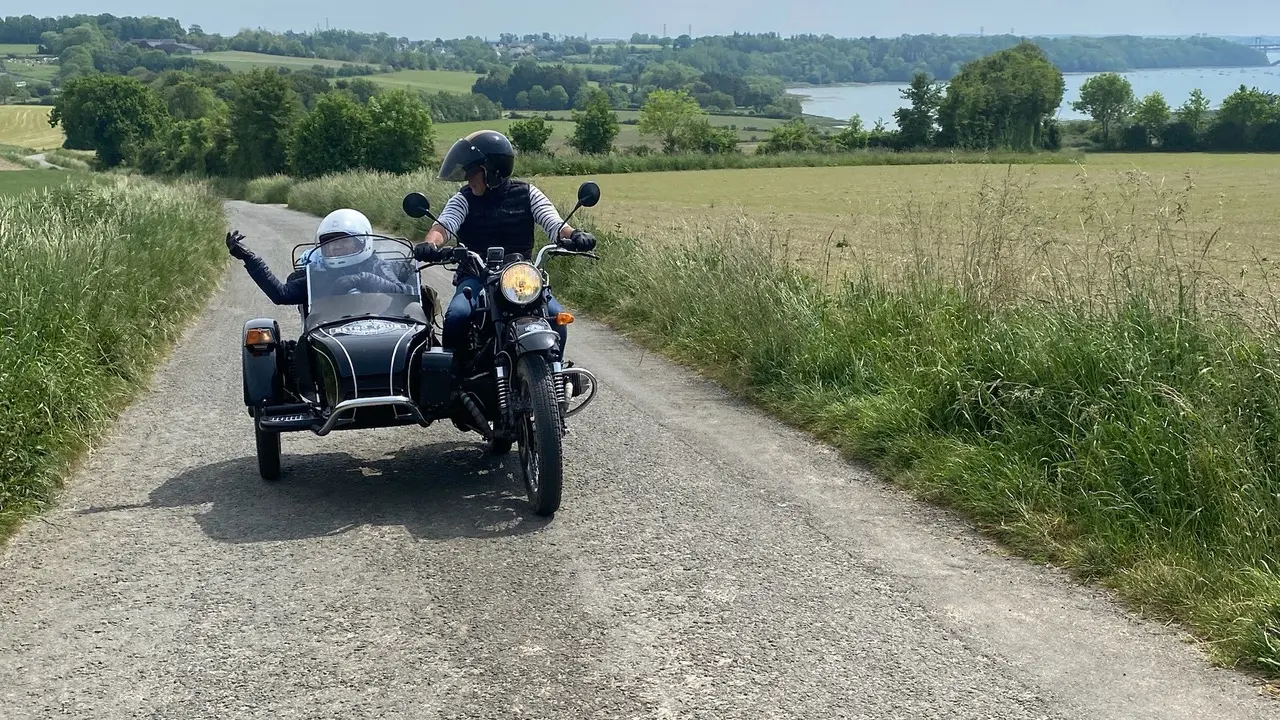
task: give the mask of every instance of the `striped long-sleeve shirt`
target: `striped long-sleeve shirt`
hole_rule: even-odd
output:
[[[530,208],[536,223],[544,230],[548,237],[554,239],[563,222],[563,218],[550,200],[535,186],[529,183]],[[454,194],[448,201],[438,217],[439,223],[456,236],[469,211],[469,202],[461,192]]]

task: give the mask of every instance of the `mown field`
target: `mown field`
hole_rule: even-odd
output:
[[[473,73],[438,70],[406,70],[390,73],[381,73],[364,77],[384,85],[431,91],[446,91],[468,93],[479,75]],[[197,57],[226,65],[233,72],[247,72],[259,67],[287,67],[295,70],[308,68],[317,65],[339,69],[345,62],[318,58],[303,58],[237,51],[224,51],[204,54]],[[354,66],[368,63],[353,62]]]
[[[52,108],[48,106],[26,105],[0,105],[0,145],[10,145],[41,150],[59,147],[64,139],[61,128],[49,127],[48,120]]]
[[[27,55],[34,54],[38,51],[38,46],[34,44],[22,44],[0,43],[0,56],[6,56],[10,54],[21,55]]]
[[[71,173],[57,170],[39,170],[19,168],[15,169],[4,161],[0,159],[0,197],[16,195],[31,190],[60,186],[73,176]]]
[[[599,236],[599,263],[554,259],[550,267],[558,293],[572,306],[693,367],[855,457],[869,462],[919,497],[949,505],[1023,556],[1064,565],[1083,579],[1113,587],[1144,615],[1184,623],[1216,661],[1280,674],[1280,491],[1280,301],[1267,280],[1280,248],[1280,158],[1257,156],[1089,156],[1087,166],[937,166],[713,171],[600,177],[602,204],[578,217]],[[439,208],[451,188],[425,173],[408,177],[352,173],[277,189],[294,208],[318,214],[343,206],[362,209],[382,228],[419,237],[425,225],[403,217],[398,204],[408,190],[425,190]],[[540,179],[557,204],[567,207],[581,178]]]
[[[40,81],[51,82],[57,75],[60,66],[54,63],[39,62],[34,60],[22,58],[14,59],[4,58],[5,70],[18,81]]]
[[[262,53],[239,51],[221,51],[201,54],[193,57],[223,64],[235,72],[246,72],[263,67],[286,67],[297,70],[319,65],[336,69],[341,67],[345,62],[320,58],[309,58],[273,55]],[[358,65],[364,63],[349,63]]]
[[[440,70],[403,70],[397,72],[367,76],[371,81],[391,87],[430,91],[445,91],[469,94],[474,83],[481,76],[471,73]]]

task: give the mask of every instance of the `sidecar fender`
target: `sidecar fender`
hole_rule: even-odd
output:
[[[242,373],[245,405],[251,409],[257,405],[278,403],[283,387],[279,357],[284,343],[278,322],[269,318],[254,318],[245,323],[242,332]]]

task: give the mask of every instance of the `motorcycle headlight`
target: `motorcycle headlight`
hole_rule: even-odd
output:
[[[540,273],[531,263],[514,263],[503,270],[500,279],[500,285],[502,293],[507,300],[518,305],[528,304],[538,297],[543,288],[543,281]]]

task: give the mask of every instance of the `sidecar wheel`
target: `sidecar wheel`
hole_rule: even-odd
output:
[[[281,440],[279,432],[265,431],[255,428],[256,447],[259,473],[264,480],[273,482],[279,480],[281,473]]]

